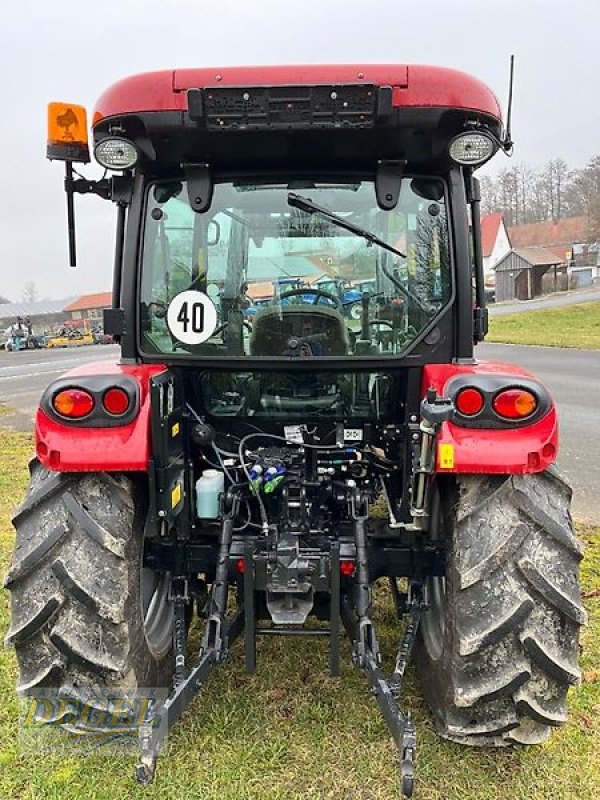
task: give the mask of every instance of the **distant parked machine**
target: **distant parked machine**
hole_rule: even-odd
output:
[[[22,350],[33,349],[40,349],[45,347],[45,337],[42,336],[30,335],[23,331],[22,334],[14,333],[9,336],[4,345],[5,350],[13,352]]]
[[[77,323],[64,323],[58,330],[47,338],[46,343],[46,348],[58,348],[71,347],[94,344],[95,342],[94,334],[85,328],[82,330]]]
[[[38,349],[45,346],[45,337],[32,334],[32,327],[29,318],[22,319],[21,317],[17,317],[16,323],[8,328],[5,332],[7,338],[4,344],[5,350],[13,352],[29,349]]]

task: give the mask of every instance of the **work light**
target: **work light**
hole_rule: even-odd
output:
[[[97,144],[94,149],[94,155],[99,164],[107,169],[113,170],[130,169],[135,165],[138,159],[138,152],[134,144],[127,140],[121,137],[113,137],[104,139]]]
[[[449,146],[449,154],[453,161],[460,164],[467,165],[478,165],[488,160],[496,151],[497,145],[493,138],[488,134],[481,132],[469,132],[457,135],[451,142]]]

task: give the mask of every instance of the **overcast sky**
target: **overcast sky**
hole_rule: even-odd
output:
[[[20,302],[25,284],[33,280],[40,297],[61,298],[68,295],[111,289],[115,210],[110,204],[90,196],[76,199],[79,268],[68,268],[63,165],[45,160],[46,106],[52,99],[84,104],[90,116],[96,99],[108,85],[126,75],[149,70],[181,67],[271,63],[428,63],[460,68],[486,81],[505,104],[509,53],[514,52],[517,58],[513,124],[516,161],[538,166],[550,157],[561,156],[572,166],[582,166],[593,154],[600,154],[600,5],[594,0],[505,0],[498,2],[463,0],[257,0],[106,0],[102,2],[23,0],[3,3],[0,12],[0,168],[3,190],[0,196],[0,294]],[[501,155],[497,155],[492,169],[511,164]],[[85,172],[92,178],[100,173],[91,166]]]

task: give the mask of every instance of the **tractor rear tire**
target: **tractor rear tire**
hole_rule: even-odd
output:
[[[6,641],[15,646],[19,667],[18,692],[24,696],[40,689],[58,690],[58,697],[84,703],[91,692],[134,690],[145,687],[162,688],[170,686],[171,662],[170,621],[166,589],[145,589],[155,574],[142,568],[142,552],[147,512],[147,490],[142,478],[105,473],[65,474],[50,472],[35,459],[30,465],[31,480],[27,496],[13,518],[17,536],[12,566],[4,584],[11,590],[12,623]],[[152,638],[148,622],[154,623]]]
[[[430,606],[425,615],[414,655],[427,703],[432,710],[438,731],[443,737],[465,744],[495,746],[540,744],[567,719],[566,695],[570,686],[580,682],[580,671],[577,664],[579,627],[587,621],[579,590],[579,565],[583,548],[574,533],[569,508],[572,491],[553,469],[542,473],[518,476],[460,476],[455,483],[441,483],[432,505],[432,538],[445,538],[447,549],[446,576],[428,580]]]

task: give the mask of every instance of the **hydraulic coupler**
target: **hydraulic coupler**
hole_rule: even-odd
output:
[[[436,439],[443,422],[448,420],[453,415],[455,408],[452,399],[438,398],[435,388],[429,388],[426,398],[422,400],[420,408],[421,420],[420,424],[421,440],[418,462],[415,468],[412,492],[411,514],[414,520],[415,527],[424,528],[426,519],[428,515],[428,496],[430,477],[435,471]]]

